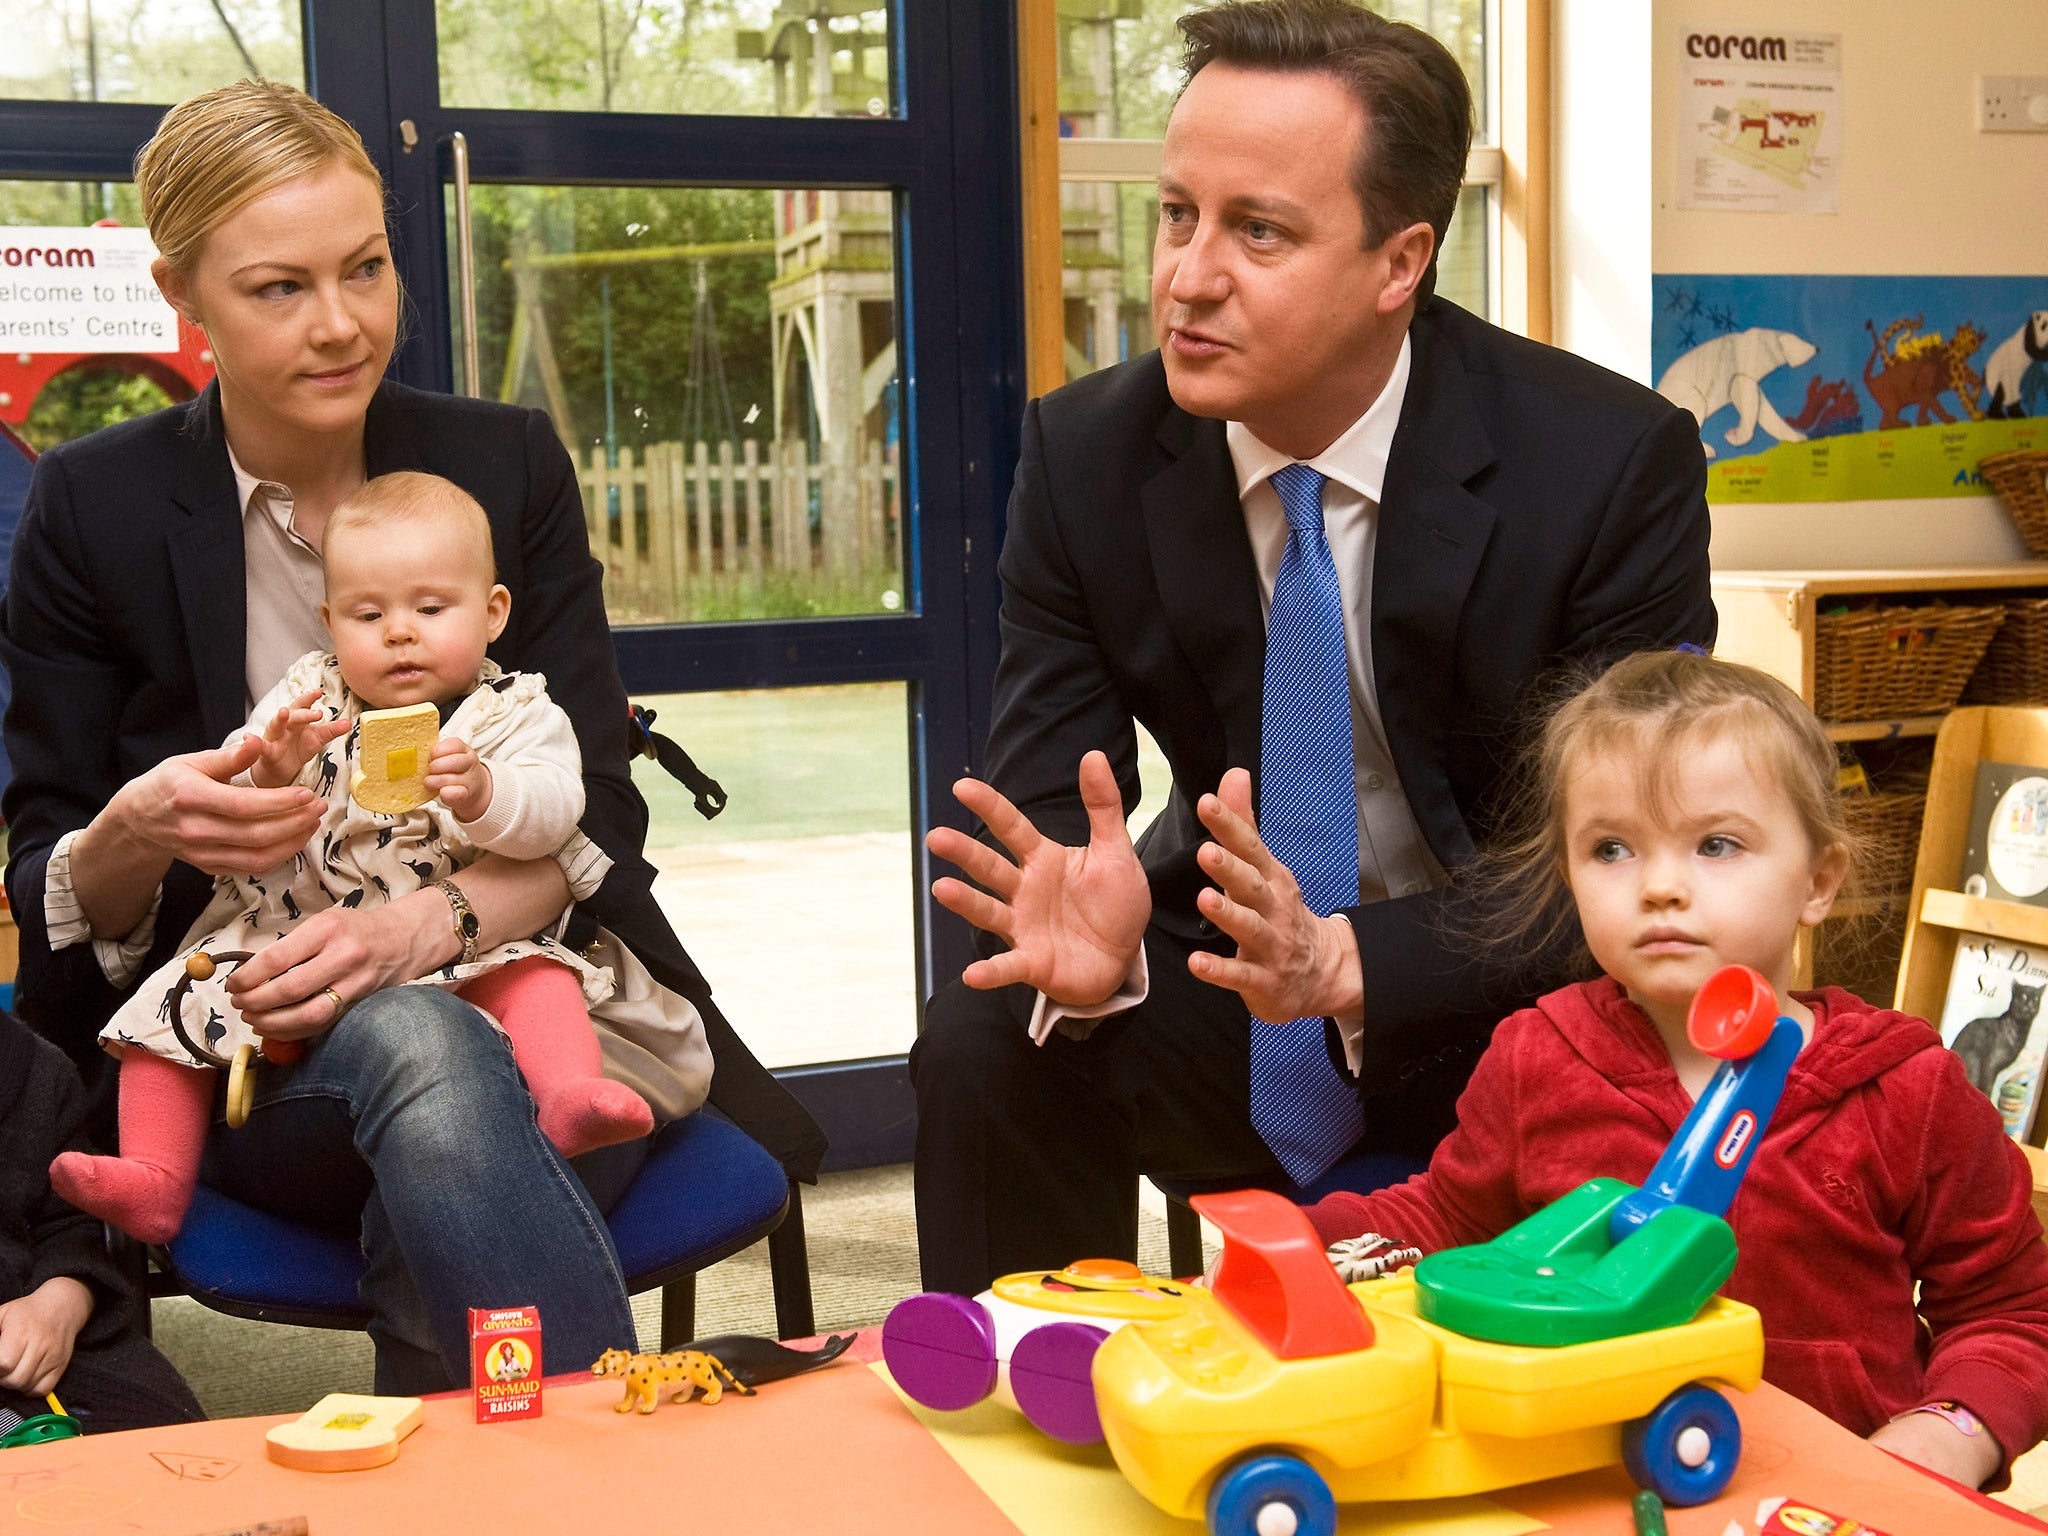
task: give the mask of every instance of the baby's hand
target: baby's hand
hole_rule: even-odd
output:
[[[74,1342],[93,1311],[93,1298],[87,1287],[75,1278],[60,1275],[47,1281],[26,1296],[0,1306],[0,1387],[38,1397],[53,1391],[72,1358]]]
[[[331,742],[349,730],[348,720],[328,717],[317,705],[321,691],[311,689],[277,711],[263,732],[261,754],[249,770],[251,782],[259,788],[283,788],[294,783],[307,764]]]
[[[460,823],[473,822],[486,812],[492,800],[493,782],[489,768],[460,738],[444,737],[437,742],[428,766],[425,784],[430,793],[436,793]]]

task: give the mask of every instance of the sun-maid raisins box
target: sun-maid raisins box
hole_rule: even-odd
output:
[[[508,1309],[470,1309],[472,1385],[477,1423],[484,1423],[538,1417],[542,1410],[542,1336],[537,1308],[527,1307]]]

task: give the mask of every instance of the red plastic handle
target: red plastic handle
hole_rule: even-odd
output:
[[[1362,1308],[1337,1275],[1304,1211],[1277,1193],[1256,1189],[1194,1196],[1190,1205],[1220,1229],[1225,1244],[1211,1284],[1214,1293],[1281,1360],[1338,1354],[1370,1347],[1375,1333]]]
[[[1755,1054],[1769,1038],[1778,1013],[1775,990],[1758,972],[1743,965],[1730,965],[1714,973],[1695,996],[1688,1013],[1687,1034],[1696,1048],[1723,1060],[1740,1060]]]

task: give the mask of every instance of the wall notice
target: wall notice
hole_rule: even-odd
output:
[[[1834,213],[1838,206],[1842,128],[1841,34],[1747,30],[1696,24],[1682,29],[1676,41],[1676,146],[1680,159],[1675,182],[1678,208],[1703,210]]]
[[[0,353],[176,353],[180,346],[175,312],[160,294],[149,272],[156,253],[146,230],[134,228],[0,226]]]

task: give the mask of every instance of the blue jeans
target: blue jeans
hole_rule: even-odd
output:
[[[468,1307],[536,1306],[542,1318],[547,1369],[578,1369],[610,1347],[634,1347],[634,1329],[619,1262],[600,1212],[621,1194],[647,1152],[645,1141],[607,1149],[577,1161],[590,1189],[537,1129],[534,1106],[504,1039],[474,1007],[437,988],[400,985],[358,1002],[290,1069],[261,1072],[254,1110],[245,1127],[211,1134],[202,1176],[208,1185],[259,1209],[313,1223],[358,1227],[367,1267],[359,1293],[373,1315],[377,1392],[412,1396],[468,1383]]]

